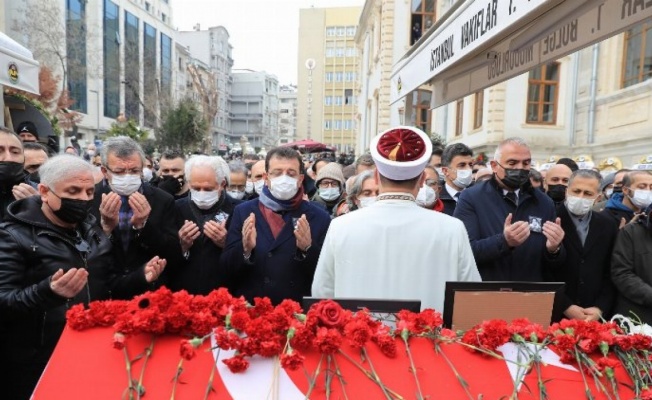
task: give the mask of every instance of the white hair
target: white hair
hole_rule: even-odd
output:
[[[494,161],[500,161],[502,154],[502,149],[507,145],[513,145],[525,147],[529,148],[528,144],[523,138],[517,137],[510,137],[500,142],[495,151],[494,156]]]
[[[374,170],[368,170],[360,173],[359,175],[355,176],[354,180],[349,189],[347,186],[347,194],[346,199],[348,204],[351,206],[355,204],[354,200],[356,199],[358,195],[362,192],[362,188],[365,181],[369,179],[373,179],[374,175]]]
[[[47,187],[52,188],[59,182],[68,180],[74,175],[81,173],[88,172],[91,176],[93,173],[93,169],[90,163],[77,156],[66,154],[62,154],[49,159],[39,168],[40,182]]]
[[[247,176],[249,171],[248,170],[245,164],[245,163],[240,160],[232,160],[232,161],[228,163],[229,169],[230,169],[230,173],[241,173],[245,175],[245,177]]]
[[[117,136],[115,137],[110,137],[104,141],[101,151],[101,161],[104,167],[108,167],[108,155],[113,154],[118,158],[123,159],[131,156],[134,154],[138,154],[142,161],[143,166],[145,163],[145,155],[140,145],[134,140],[126,136]]]
[[[193,156],[186,162],[184,171],[186,180],[190,183],[191,179],[191,172],[193,168],[201,166],[209,167],[213,169],[215,173],[216,182],[220,185],[225,181],[230,185],[230,172],[229,167],[222,157],[218,156],[197,155]]]

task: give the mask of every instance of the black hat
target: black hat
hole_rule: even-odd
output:
[[[24,121],[20,123],[16,129],[16,133],[19,135],[23,132],[27,132],[33,135],[38,139],[39,135],[38,136],[38,131],[34,123],[30,121]]]

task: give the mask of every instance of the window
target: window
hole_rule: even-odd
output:
[[[327,27],[326,30],[326,35],[330,37],[336,36],[336,27]]]
[[[125,19],[124,24],[125,44],[124,48],[125,65],[125,116],[140,121],[140,103],[139,99],[140,77],[139,37],[139,19],[134,15],[125,10],[124,15]],[[182,62],[179,58],[180,71],[184,70],[181,68]]]
[[[167,96],[171,95],[171,90],[172,68],[171,64],[172,48],[172,42],[171,38],[161,32],[160,54],[161,76],[161,92]]]
[[[334,120],[333,123],[333,130],[341,130],[342,125],[342,121],[340,120]]]
[[[335,82],[342,82],[343,80],[344,73],[342,72],[336,72],[335,75]]]
[[[87,83],[86,54],[86,19],[85,8],[86,2],[82,0],[67,0],[66,4],[67,8],[66,19],[66,43],[68,74],[68,81],[67,83],[70,97],[73,102],[70,108],[87,114]],[[95,99],[99,102],[99,98]]]
[[[345,72],[345,80],[346,82],[350,82],[355,81],[355,73],[353,72]]]
[[[473,129],[477,129],[481,127],[483,122],[483,110],[484,96],[484,92],[485,91],[481,90],[476,92],[474,96],[475,97],[474,106],[474,120]]]
[[[330,96],[326,96],[325,99],[325,105],[328,106],[332,105],[332,97]]]
[[[333,79],[333,72],[326,72],[325,77],[326,82],[331,82]]]
[[[343,123],[344,130],[351,130],[352,126],[351,120],[344,120]]]
[[[150,12],[151,10],[151,4],[149,2],[145,2],[145,8],[147,12]]]
[[[103,67],[104,77],[104,116],[111,118],[116,118],[120,110],[120,70],[119,47],[119,9],[118,5],[109,0],[104,0],[104,22],[103,27],[104,33],[103,38],[104,52],[104,63]]]
[[[354,47],[347,47],[346,50],[346,57],[355,57],[356,55],[356,48]]]
[[[164,23],[167,22],[167,15],[164,13],[162,13],[161,16],[161,18]]]
[[[324,120],[324,129],[326,130],[330,130],[331,128],[331,122],[330,120],[326,120],[325,122]]]
[[[336,47],[336,56],[339,57],[344,57],[345,55],[345,47],[342,45]]]
[[[333,57],[335,56],[335,52],[334,43],[327,43],[326,46],[326,51],[325,51],[327,59],[328,58]]]
[[[342,26],[338,26],[337,29],[337,36],[342,37],[344,37],[346,33],[346,28]]]
[[[143,88],[145,124],[151,127],[156,126],[157,94],[157,71],[156,67],[157,61],[157,49],[156,45],[157,33],[156,28],[144,22],[143,57]]]
[[[430,132],[431,122],[431,117],[430,106],[432,93],[430,91],[422,90],[418,90],[413,92],[412,93],[412,119],[414,126],[418,127],[425,132]]]
[[[349,26],[347,27],[346,28],[346,35],[350,37],[355,36],[356,32],[356,26]]]
[[[644,81],[652,77],[652,18],[636,26],[625,33],[625,47],[623,63],[622,86],[624,88]]]
[[[552,62],[536,68],[529,73],[527,112],[526,122],[533,124],[555,124],[556,120],[557,100],[558,96],[559,74],[560,64],[557,62]]]
[[[355,103],[353,95],[353,90],[351,89],[345,89],[345,104],[350,105],[356,104]]]
[[[464,100],[463,98],[456,101],[456,119],[455,132],[455,136],[462,136],[463,122]]]
[[[411,0],[412,5],[411,14],[411,27],[410,44],[412,45],[418,41],[421,38],[422,34],[430,28],[435,20],[436,12],[436,5],[435,7],[436,0]]]
[[[342,97],[340,96],[334,96],[334,103],[337,107],[338,106],[342,105]]]

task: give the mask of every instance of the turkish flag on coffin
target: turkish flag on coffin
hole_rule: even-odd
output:
[[[109,328],[96,328],[81,332],[66,328],[34,394],[36,400],[82,399],[111,400],[123,398],[128,380],[123,352],[112,347],[113,330]],[[243,373],[233,375],[220,360],[233,356],[231,352],[210,350],[210,344],[207,340],[192,360],[183,362],[175,397],[178,400],[195,400],[204,398],[216,356],[218,360],[209,399],[305,399],[310,386],[306,373],[312,376],[322,357],[316,353],[306,354],[305,370],[284,371],[275,359],[253,358],[249,369]],[[506,361],[473,353],[458,345],[441,345],[444,354],[437,354],[432,343],[424,339],[410,339],[410,346],[423,395],[429,399],[469,399],[445,357],[449,359],[459,374],[469,384],[468,389],[475,400],[481,393],[485,399],[498,399],[512,394],[514,383]],[[372,365],[383,384],[406,399],[415,398],[417,390],[404,345],[399,339],[397,357],[393,359],[384,356],[373,343],[367,346],[368,360],[364,359],[358,349],[344,348],[348,356],[336,355],[331,362],[324,358],[315,385],[310,394],[310,399],[326,399],[326,376],[331,373],[330,388],[332,400],[344,398],[344,390],[349,399],[383,399],[384,395],[379,387],[355,365],[370,371]],[[146,391],[144,400],[170,398],[180,358],[179,350],[181,338],[173,336],[156,337],[153,353],[147,363],[143,377],[143,385]],[[549,355],[549,362],[542,372],[550,399],[584,398],[584,385],[580,373],[569,366],[555,366],[554,355]],[[136,382],[140,379],[144,351],[153,339],[145,334],[127,338],[127,351],[133,362],[132,377]],[[536,373],[530,371],[519,391],[519,399],[538,399]],[[620,398],[634,398],[631,392],[626,386],[620,385]],[[587,379],[596,399],[608,398],[596,391],[592,378]],[[620,382],[631,382],[621,369],[617,369],[617,377]],[[334,374],[339,370],[342,381]]]

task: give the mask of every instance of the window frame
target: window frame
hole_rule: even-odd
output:
[[[559,102],[559,92],[561,77],[561,62],[554,61],[539,66],[528,73],[528,81],[526,103],[526,108],[525,123],[529,125],[547,125],[552,126],[557,124],[557,118]],[[543,121],[543,109],[546,104],[552,104],[553,108],[553,116],[552,121]],[[556,65],[558,69],[558,73],[556,81],[546,79],[547,70],[550,65]],[[555,86],[555,94],[552,102],[546,102],[545,99],[546,86]],[[537,104],[537,120],[535,121],[529,120],[528,112],[531,104]],[[530,90],[533,85],[539,85],[539,95],[537,101],[530,101]],[[541,79],[537,80],[531,78],[532,74],[537,69],[541,69]]]
[[[464,98],[463,98],[456,100],[456,114],[455,137],[459,137],[462,136],[463,131],[464,111]]]
[[[474,94],[474,112],[473,129],[479,129],[483,126],[484,100],[484,90],[480,90]]]
[[[646,54],[647,34],[652,31],[652,18],[642,22],[638,25],[624,32],[623,53],[621,65],[621,88],[626,88],[645,81],[652,78],[652,69],[646,75],[644,67],[645,67]],[[638,63],[639,71],[634,80],[634,78],[627,79],[626,70],[628,54],[627,50],[630,38],[634,30],[640,26],[641,28],[640,34],[641,38],[641,43],[638,55],[639,58]],[[648,56],[652,59],[652,53]],[[627,84],[628,80],[632,83]]]

